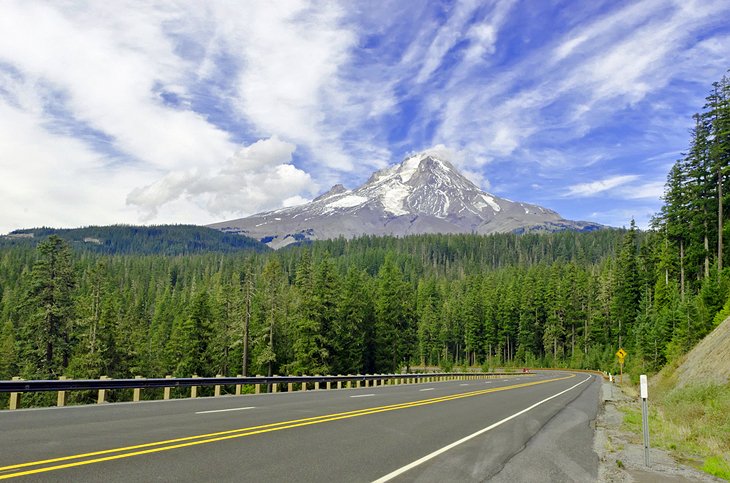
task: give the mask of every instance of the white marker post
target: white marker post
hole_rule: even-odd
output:
[[[647,467],[650,465],[649,454],[650,450],[649,441],[648,414],[648,406],[647,402],[648,396],[648,381],[646,375],[640,375],[640,394],[642,401],[642,420],[643,434],[645,458],[645,463]]]

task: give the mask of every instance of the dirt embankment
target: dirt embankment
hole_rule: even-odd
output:
[[[695,384],[727,384],[730,380],[730,317],[717,327],[701,341],[687,354],[681,358],[676,363],[665,368],[654,378],[653,383],[665,387],[669,390]]]

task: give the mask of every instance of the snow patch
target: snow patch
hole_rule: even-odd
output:
[[[355,195],[349,195],[327,204],[327,207],[336,208],[348,208],[358,206],[363,204],[368,201],[367,197]]]
[[[497,212],[501,211],[501,209],[500,205],[496,203],[496,202],[491,196],[484,194],[483,193],[482,198],[495,212]]]
[[[406,159],[401,165],[398,172],[403,183],[407,183],[415,173],[417,170],[423,157],[421,156],[413,156]]]
[[[404,209],[404,201],[410,193],[410,189],[406,186],[400,183],[391,183],[384,191],[381,196],[381,200],[383,204],[385,211],[389,212],[397,216],[410,213]]]

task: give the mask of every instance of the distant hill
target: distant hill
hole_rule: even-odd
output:
[[[25,244],[34,245],[54,234],[66,240],[76,249],[108,254],[151,254],[178,255],[205,252],[227,253],[245,250],[260,252],[269,251],[268,247],[256,240],[239,234],[227,233],[205,227],[190,225],[169,225],[147,226],[112,225],[110,226],[93,226],[71,229],[36,228],[17,230],[0,237],[0,247],[5,246]]]

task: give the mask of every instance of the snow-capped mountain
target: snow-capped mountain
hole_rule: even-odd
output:
[[[451,163],[430,153],[421,153],[406,158],[403,162],[374,173],[365,184],[354,190],[349,190],[338,184],[309,203],[253,215],[245,218],[208,225],[226,232],[236,232],[262,241],[276,249],[298,241],[334,238],[340,236],[348,238],[364,234],[402,236],[412,234],[435,233],[480,233],[575,230],[588,231],[602,228],[599,224],[565,220],[557,212],[535,205],[512,201],[489,194],[464,177]]]

